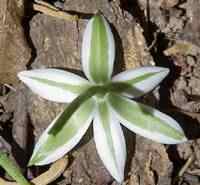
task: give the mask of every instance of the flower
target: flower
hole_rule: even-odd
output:
[[[18,76],[32,91],[49,100],[59,102],[70,103],[63,112],[58,115],[40,137],[34,149],[29,165],[43,165],[48,164],[60,158],[72,149],[81,139],[93,121],[93,128],[94,138],[98,154],[107,169],[110,173],[118,182],[122,182],[124,178],[124,170],[126,158],[126,146],[123,132],[120,124],[132,131],[154,141],[166,144],[175,144],[183,142],[187,140],[183,131],[176,121],[167,115],[155,109],[143,104],[137,102],[131,99],[139,97],[152,90],[166,77],[169,72],[167,68],[148,66],[130,70],[120,73],[113,77],[111,77],[113,71],[113,67],[115,56],[115,42],[109,25],[105,18],[101,15],[95,15],[88,23],[84,33],[82,47],[82,68],[88,80],[85,79],[75,74],[61,70],[55,69],[39,69],[19,72]]]

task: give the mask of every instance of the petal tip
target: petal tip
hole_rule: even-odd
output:
[[[180,143],[184,143],[188,141],[188,139],[184,134],[184,136],[180,142]]]
[[[125,175],[121,174],[117,177],[116,176],[116,181],[120,184],[122,184],[124,180],[124,176]]]
[[[159,67],[159,72],[163,77],[164,78],[170,73],[170,69],[168,68],[163,67]]]
[[[165,67],[161,67],[157,66],[159,67],[155,66],[155,70],[159,73],[161,73],[165,75],[166,76],[169,74],[170,70],[169,68]],[[157,69],[156,70],[156,68],[157,68]]]
[[[188,141],[188,139],[185,134],[182,128],[180,129],[182,137],[177,141],[178,142],[174,144],[179,144],[184,143]]]
[[[172,145],[180,144],[184,143],[188,141],[187,137],[184,135],[184,134],[183,132],[183,137],[181,138],[176,140],[164,142],[160,142],[160,143]]]
[[[39,155],[36,153],[37,154],[33,154],[30,159],[28,163],[29,168],[31,166],[35,166],[44,165],[47,163],[41,163],[41,160],[45,159],[44,158],[44,156]]]
[[[17,76],[19,79],[23,81],[24,75],[26,72],[27,71],[22,71],[18,73]]]
[[[29,161],[27,166],[29,167],[34,165],[35,164],[33,160],[32,161],[32,157]]]
[[[91,20],[100,19],[104,19],[104,17],[101,12],[99,12],[91,18],[93,19]]]
[[[20,80],[25,83],[26,83],[26,81],[29,77],[30,73],[29,75],[30,71],[26,70],[24,71],[22,71],[17,74],[17,76],[19,79]]]
[[[166,76],[169,74],[170,70],[169,68],[162,68],[163,72],[167,75]]]
[[[157,67],[157,72],[158,76],[160,76],[161,81],[165,78],[167,77],[170,72],[170,69],[169,68],[161,67]]]

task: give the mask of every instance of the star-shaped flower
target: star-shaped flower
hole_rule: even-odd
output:
[[[60,158],[72,149],[80,140],[86,132],[91,123],[93,124],[93,130],[97,151],[102,161],[109,172],[118,182],[122,182],[124,177],[124,170],[126,158],[126,146],[123,132],[120,124],[140,135],[158,142],[166,144],[174,144],[186,141],[186,138],[182,129],[175,120],[163,113],[155,109],[130,99],[137,98],[154,89],[166,76],[169,72],[168,68],[156,67],[143,67],[126,71],[111,77],[113,71],[113,67],[115,56],[115,42],[109,24],[102,15],[95,15],[88,23],[83,37],[82,50],[82,68],[88,80],[72,73],[56,69],[39,69],[20,72],[18,76],[31,90],[46,99],[53,101],[65,103],[71,102],[62,113],[58,115],[44,132],[36,145],[32,156],[29,165],[43,165],[48,164]]]

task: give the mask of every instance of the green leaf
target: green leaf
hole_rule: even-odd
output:
[[[28,182],[22,174],[19,168],[14,165],[12,161],[8,158],[7,154],[3,152],[0,152],[0,166],[5,169],[5,170],[18,184],[23,185],[30,185],[32,184]]]

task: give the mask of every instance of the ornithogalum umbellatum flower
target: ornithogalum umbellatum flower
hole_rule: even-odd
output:
[[[38,69],[20,72],[18,76],[31,90],[46,99],[57,102],[68,103],[64,111],[57,116],[41,136],[34,149],[29,165],[43,165],[48,164],[60,158],[72,149],[81,139],[92,123],[94,138],[96,145],[97,151],[102,161],[109,172],[118,182],[122,182],[124,178],[124,170],[126,158],[126,148],[124,136],[121,125],[138,134],[154,141],[166,144],[175,144],[185,142],[186,138],[183,131],[176,121],[167,115],[155,109],[143,104],[137,102],[133,100],[151,91],[166,77],[169,72],[167,68],[147,66],[122,72],[112,77],[113,68],[115,57],[115,42],[109,25],[105,18],[101,15],[95,15],[88,23],[83,36],[81,61],[83,70],[87,78],[87,80],[75,74],[61,70],[55,69]]]

